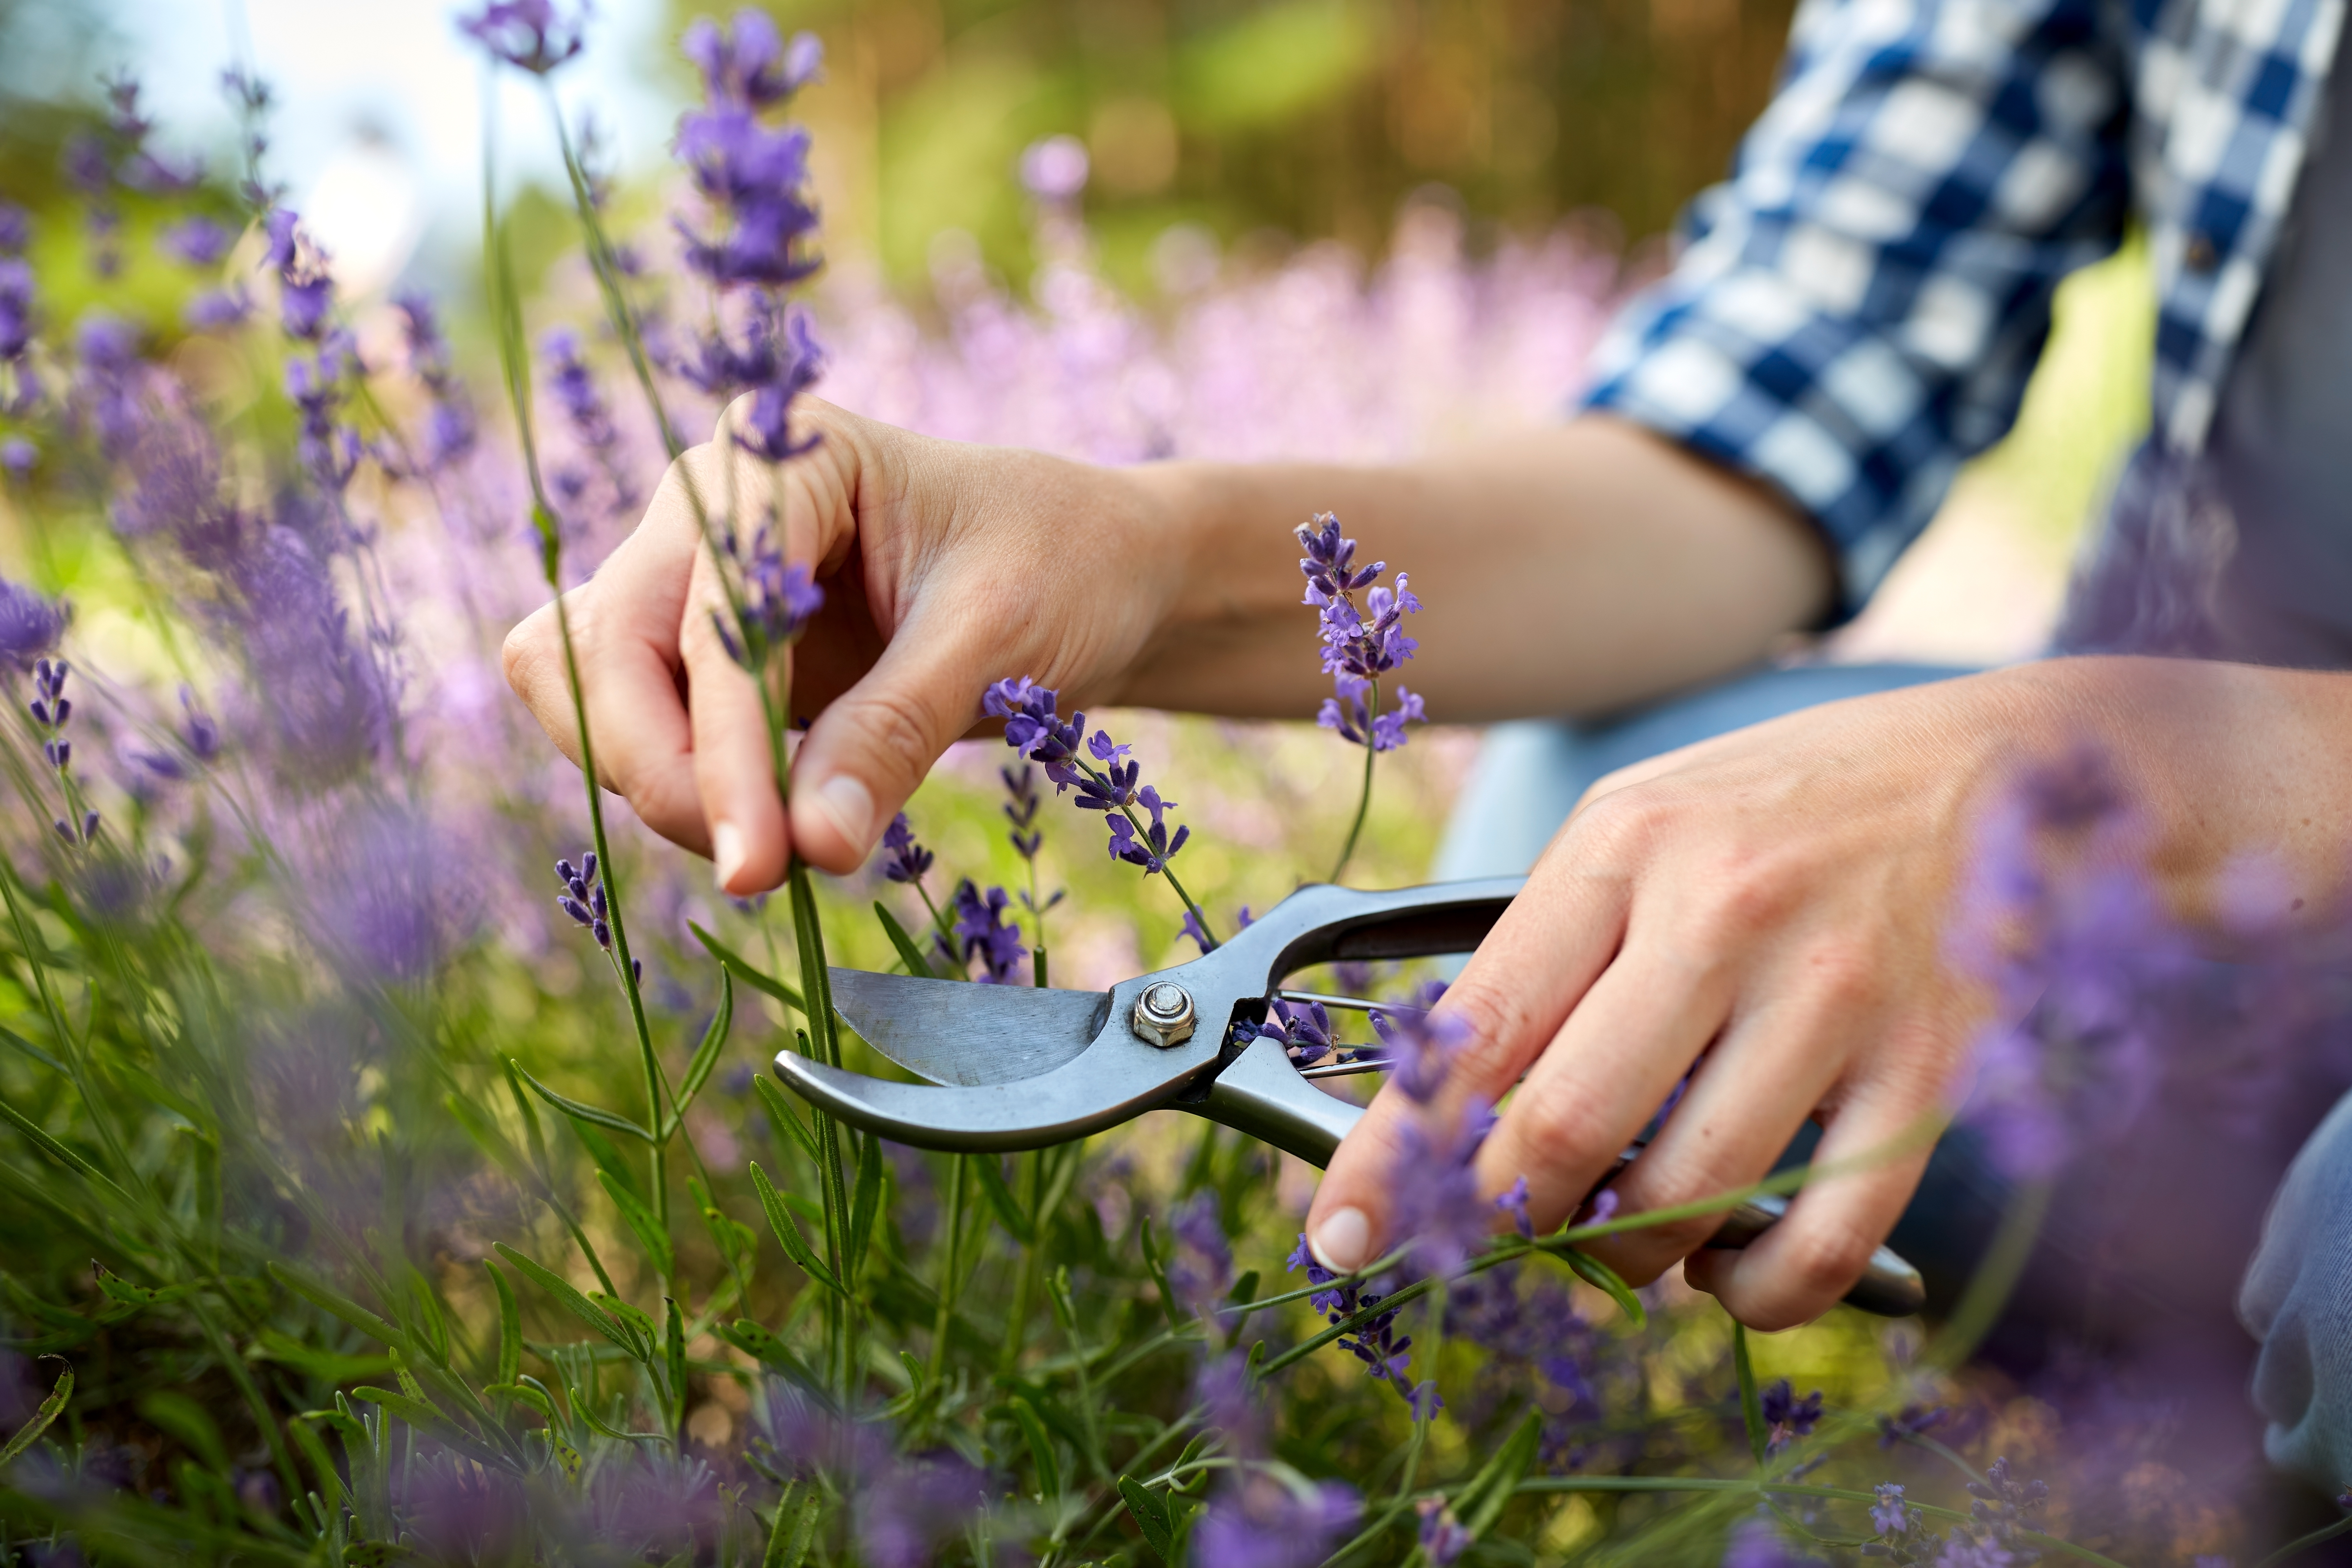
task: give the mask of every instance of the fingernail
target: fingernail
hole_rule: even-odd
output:
[[[730,821],[722,820],[713,826],[711,836],[716,885],[723,892],[729,890],[729,884],[741,868],[745,859],[744,838],[740,828]]]
[[[816,803],[850,847],[861,849],[866,845],[873,815],[872,798],[866,787],[854,776],[843,773],[824,781],[816,790]]]
[[[1361,1210],[1349,1205],[1335,1211],[1318,1226],[1309,1239],[1310,1251],[1318,1263],[1329,1271],[1342,1274],[1351,1272],[1367,1261],[1370,1234],[1368,1218]]]

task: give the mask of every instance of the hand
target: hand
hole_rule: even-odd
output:
[[[1852,1286],[1916,1187],[1984,1001],[1944,960],[1946,915],[1970,843],[1973,809],[2016,768],[2054,756],[2067,742],[2052,690],[2074,673],[2052,664],[1831,704],[1681,750],[1602,780],[1580,805],[1440,1006],[1469,1029],[1437,1112],[1453,1116],[1466,1100],[1508,1103],[1476,1157],[1481,1190],[1499,1194],[1524,1174],[1538,1231],[1559,1226],[1688,1072],[1689,1087],[1646,1152],[1616,1182],[1621,1215],[1685,1204],[1760,1180],[1809,1116],[1823,1126],[1815,1163],[1859,1168],[1805,1186],[1780,1224],[1743,1252],[1701,1251],[1720,1214],[1606,1237],[1592,1249],[1635,1284],[1685,1258],[1686,1278],[1753,1328],[1785,1328],[1819,1315]],[[1339,1152],[1311,1210],[1307,1230],[1328,1267],[1354,1268],[1400,1240],[1384,1230],[1409,1102],[1391,1086]]]
[[[854,870],[939,755],[979,721],[983,688],[1000,678],[1026,674],[1066,691],[1065,710],[1103,695],[1164,616],[1174,574],[1143,569],[1160,549],[1166,514],[1129,476],[1029,453],[931,440],[811,401],[801,416],[822,438],[810,454],[772,469],[724,437],[693,449],[671,466],[639,526],[587,583],[565,594],[600,783],[622,794],[655,831],[714,860],[720,889],[740,897],[780,883],[793,850],[828,871]],[[797,752],[789,817],[775,785],[758,688],[720,646],[710,613],[725,602],[689,497],[688,480],[714,516],[729,503],[754,521],[772,503],[783,518],[786,559],[814,563],[827,601],[791,658],[791,711],[816,717]],[[582,754],[552,605],[517,626],[503,649],[507,678],[555,742],[577,763]]]

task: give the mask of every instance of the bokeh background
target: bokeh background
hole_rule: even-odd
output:
[[[1102,274],[1149,310],[1210,256],[1229,272],[1269,268],[1322,240],[1377,261],[1407,201],[1440,203],[1458,213],[1469,252],[1567,227],[1639,271],[1660,261],[1679,206],[1725,168],[1743,127],[1769,97],[1791,6],[1782,0],[814,0],[768,6],[784,26],[814,28],[828,44],[829,79],[803,104],[816,139],[833,272],[896,290],[920,312],[942,252],[979,260],[1016,293],[1037,269],[1036,230],[1015,172],[1022,148],[1052,134],[1077,137],[1092,160],[1083,214]],[[0,0],[0,195],[43,211],[65,205],[58,148],[95,114],[99,77],[125,69],[143,79],[155,113],[184,143],[220,153],[234,143],[216,75],[230,61],[248,62],[278,88],[278,175],[336,257],[348,298],[419,281],[464,308],[477,279],[484,73],[434,0]],[[2121,448],[2143,423],[2150,305],[2144,262],[2129,251],[2067,287],[2057,332],[2016,435],[1967,474],[1941,520],[1862,619],[1826,655],[1995,661],[2031,653],[2047,630],[2072,550]],[[602,0],[587,56],[562,79],[569,102],[593,110],[620,178],[622,209],[653,219],[669,131],[692,86],[671,45],[694,6],[669,0]],[[526,271],[552,266],[570,243],[554,149],[528,89],[512,80],[494,91]],[[53,256],[58,307],[69,315],[74,268]],[[58,247],[75,244],[71,221],[42,226]]]

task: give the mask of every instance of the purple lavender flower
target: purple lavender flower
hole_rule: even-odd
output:
[[[14,203],[0,201],[0,258],[16,258],[23,254],[30,240],[30,218],[25,208]]]
[[[200,215],[186,218],[164,229],[157,241],[165,253],[190,268],[207,268],[216,265],[226,256],[237,238],[236,232],[215,218]]]
[[[2048,1503],[2049,1489],[2042,1480],[2025,1481],[2016,1476],[2005,1457],[1996,1458],[1987,1470],[1984,1482],[1969,1481],[1966,1489],[1972,1495],[1971,1514],[2004,1545]]]
[[[1905,1502],[1905,1487],[1899,1484],[1888,1483],[1875,1487],[1876,1500],[1870,1511],[1870,1517],[1874,1529],[1883,1536],[1898,1536],[1907,1532],[1918,1514]]]
[[[1451,1015],[1434,1016],[1423,1006],[1373,1009],[1369,1017],[1381,1043],[1381,1055],[1388,1063],[1391,1078],[1416,1102],[1426,1105],[1434,1100],[1451,1069],[1453,1059],[1468,1041],[1467,1026]]]
[[[1945,1423],[1951,1412],[1944,1406],[1923,1406],[1916,1404],[1907,1404],[1893,1415],[1880,1415],[1879,1420],[1878,1447],[1885,1449],[1907,1437],[1923,1434]]]
[[[1335,1342],[1364,1363],[1372,1378],[1389,1384],[1419,1412],[1423,1395],[1407,1375],[1412,1338],[1394,1331],[1401,1308],[1377,1311]],[[1341,1279],[1315,1261],[1303,1233],[1285,1266],[1293,1272],[1304,1268],[1310,1286],[1320,1288],[1309,1300],[1309,1306],[1335,1325],[1362,1311],[1376,1310],[1384,1297],[1355,1280],[1340,1283]]]
[[[605,892],[598,878],[598,858],[593,850],[584,854],[577,868],[569,859],[559,859],[553,869],[564,890],[557,898],[558,906],[580,926],[589,929],[599,948],[611,952],[612,939]]]
[[[0,577],[0,655],[37,671],[47,661],[40,657],[53,651],[61,637],[70,613],[66,603],[47,597],[30,588]]]
[[[426,472],[437,471],[465,458],[475,447],[478,431],[473,408],[463,384],[454,374],[449,348],[441,331],[432,300],[420,291],[409,290],[396,296],[394,302],[401,312],[409,370],[427,390],[432,405],[426,420],[424,445],[424,466]]]
[[[1390,1216],[1391,1232],[1410,1247],[1414,1266],[1426,1273],[1448,1276],[1459,1270],[1471,1254],[1484,1247],[1493,1231],[1496,1205],[1483,1195],[1474,1163],[1476,1152],[1494,1120],[1490,1110],[1472,1104],[1451,1127],[1428,1113],[1408,1119],[1400,1131],[1400,1168],[1414,1172],[1414,1180],[1398,1184]]]
[[[611,485],[614,510],[625,510],[635,502],[635,491],[619,459],[619,435],[612,413],[582,354],[578,334],[566,327],[549,331],[541,341],[541,353],[550,371],[549,384],[574,438],[595,460]],[[569,463],[560,466],[553,477],[559,489],[574,500],[588,489],[588,474]],[[443,372],[446,380],[446,347]]]
[[[1323,669],[1334,679],[1335,694],[1322,704],[1317,721],[1353,743],[1369,746],[1375,752],[1399,749],[1406,742],[1405,723],[1426,721],[1422,699],[1400,686],[1395,707],[1385,712],[1376,711],[1378,679],[1414,655],[1418,643],[1402,631],[1402,617],[1422,607],[1401,572],[1394,590],[1373,585],[1386,569],[1384,562],[1355,566],[1356,542],[1341,536],[1337,517],[1327,512],[1293,531],[1306,552],[1299,563],[1307,584],[1303,603],[1318,609]]]
[[[1034,765],[1024,763],[1019,769],[1006,767],[999,771],[1010,799],[1001,807],[1013,827],[1007,839],[1024,860],[1034,862],[1042,843],[1042,833],[1034,826],[1042,802]]]
[[[16,258],[0,258],[0,362],[13,362],[24,357],[31,342],[35,285],[30,265]]]
[[[1017,926],[1008,924],[1004,918],[1009,900],[1003,889],[992,886],[983,894],[969,878],[961,881],[952,897],[953,933],[961,947],[959,961],[967,964],[975,955],[981,959],[984,973],[977,978],[983,984],[1019,984],[1019,968],[1027,952]]]
[[[458,29],[479,43],[494,58],[534,75],[545,75],[579,55],[584,44],[584,32],[591,7],[583,1],[574,8],[561,9],[551,0],[489,0],[478,12],[457,19]]]
[[[1179,1300],[1197,1312],[1207,1310],[1231,1288],[1233,1278],[1233,1253],[1221,1220],[1216,1193],[1205,1187],[1169,1211],[1169,1233],[1176,1247],[1168,1268],[1170,1285]]]
[[[1304,1068],[1322,1061],[1325,1057],[1339,1055],[1328,1014],[1320,1002],[1295,1003],[1277,998],[1270,1004],[1268,1020],[1255,1028],[1255,1035],[1281,1043],[1293,1064]]]
[[[784,44],[768,15],[750,7],[738,12],[726,28],[706,16],[691,24],[681,39],[680,49],[703,73],[707,99],[711,102],[757,110],[782,102],[822,77],[823,55],[821,41],[804,31]]]
[[[1019,182],[1034,196],[1047,203],[1066,203],[1074,200],[1085,188],[1091,168],[1085,144],[1074,136],[1059,135],[1034,142],[1024,150],[1019,161]]]
[[[1768,1450],[1776,1452],[1797,1439],[1811,1436],[1823,1411],[1823,1394],[1818,1389],[1801,1399],[1794,1396],[1791,1382],[1780,1378],[1759,1392],[1761,1415],[1769,1429]]]
[[[1354,1489],[1338,1482],[1324,1482],[1300,1493],[1265,1471],[1250,1470],[1217,1491],[1193,1533],[1195,1559],[1205,1568],[1302,1568],[1320,1561],[1361,1515],[1362,1502]]]
[[[1065,721],[1056,713],[1057,692],[1025,677],[1002,679],[988,688],[983,698],[983,711],[1005,721],[1005,742],[1021,755],[1043,766],[1047,777],[1055,784],[1057,792],[1083,782],[1084,776],[1076,764],[1082,748],[1085,716],[1082,712]]]
[[[202,291],[192,298],[184,309],[182,321],[193,331],[220,331],[232,330],[241,325],[251,317],[255,306],[251,294],[242,283],[233,283],[218,289]]]
[[[722,37],[715,27],[690,37],[706,77],[706,107],[681,117],[675,151],[721,221],[706,234],[679,220],[688,266],[722,289],[743,284],[786,288],[808,277],[819,264],[809,247],[817,229],[817,214],[808,193],[807,132],[799,126],[762,126],[756,111],[786,96],[821,69],[821,51],[812,37],[797,37],[783,60],[773,65],[773,29],[763,19],[749,25],[740,16],[732,36]]]
[[[65,661],[41,658],[33,665],[37,695],[26,708],[37,732],[43,736],[43,756],[50,765],[62,773],[70,763],[71,743],[62,737],[72,710],[72,701],[62,694],[70,668]]]
[[[281,207],[270,211],[265,221],[267,245],[262,264],[280,279],[280,323],[288,336],[303,341],[316,340],[323,334],[333,300],[333,285],[326,254],[320,249],[294,211]]]
[[[919,883],[934,862],[934,855],[917,841],[906,814],[898,813],[883,836],[883,847],[888,853],[883,869],[887,879],[900,883]]]
[[[37,465],[40,456],[39,449],[29,440],[20,436],[11,436],[0,439],[0,469],[21,479]]]
[[[753,538],[748,555],[731,532],[723,542],[723,551],[735,568],[742,587],[739,621],[741,640],[716,611],[713,620],[723,646],[737,662],[753,672],[763,669],[770,657],[797,639],[825,602],[824,591],[814,583],[812,569],[804,563],[786,563],[772,529],[763,525]]]
[[[1415,1504],[1420,1520],[1417,1540],[1424,1555],[1437,1568],[1448,1568],[1475,1540],[1471,1531],[1458,1521],[1451,1507],[1443,1499],[1428,1498]]]
[[[298,451],[310,473],[326,490],[340,490],[352,477],[364,448],[356,428],[339,417],[350,388],[362,373],[351,332],[339,329],[322,335],[314,356],[294,355],[286,361],[284,388],[299,413]]]
[[[1981,830],[1977,861],[1952,942],[1959,961],[1995,984],[2000,997],[1994,1022],[1976,1042],[1976,1080],[1962,1116],[1984,1131],[1996,1163],[2019,1179],[2045,1178],[2084,1152],[2118,1146],[2155,1099],[2179,1030],[2180,988],[2200,972],[2196,947],[2171,918],[2133,852],[2138,820],[2123,804],[2104,759],[2086,752],[2039,771],[1990,814]]]
[[[134,327],[111,316],[93,311],[78,321],[75,331],[77,371],[73,396],[74,413],[94,431],[106,456],[117,459],[139,437],[142,423],[142,395],[144,368],[139,355],[140,334]]]
[[[1724,1555],[1722,1568],[1821,1568],[1818,1560],[1793,1552],[1780,1531],[1760,1517],[1744,1521],[1734,1532]]]

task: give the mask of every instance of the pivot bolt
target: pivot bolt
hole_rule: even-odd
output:
[[[1174,1047],[1193,1037],[1197,1022],[1193,1000],[1182,986],[1164,980],[1149,986],[1138,999],[1132,1016],[1132,1032],[1148,1042],[1162,1048]]]

